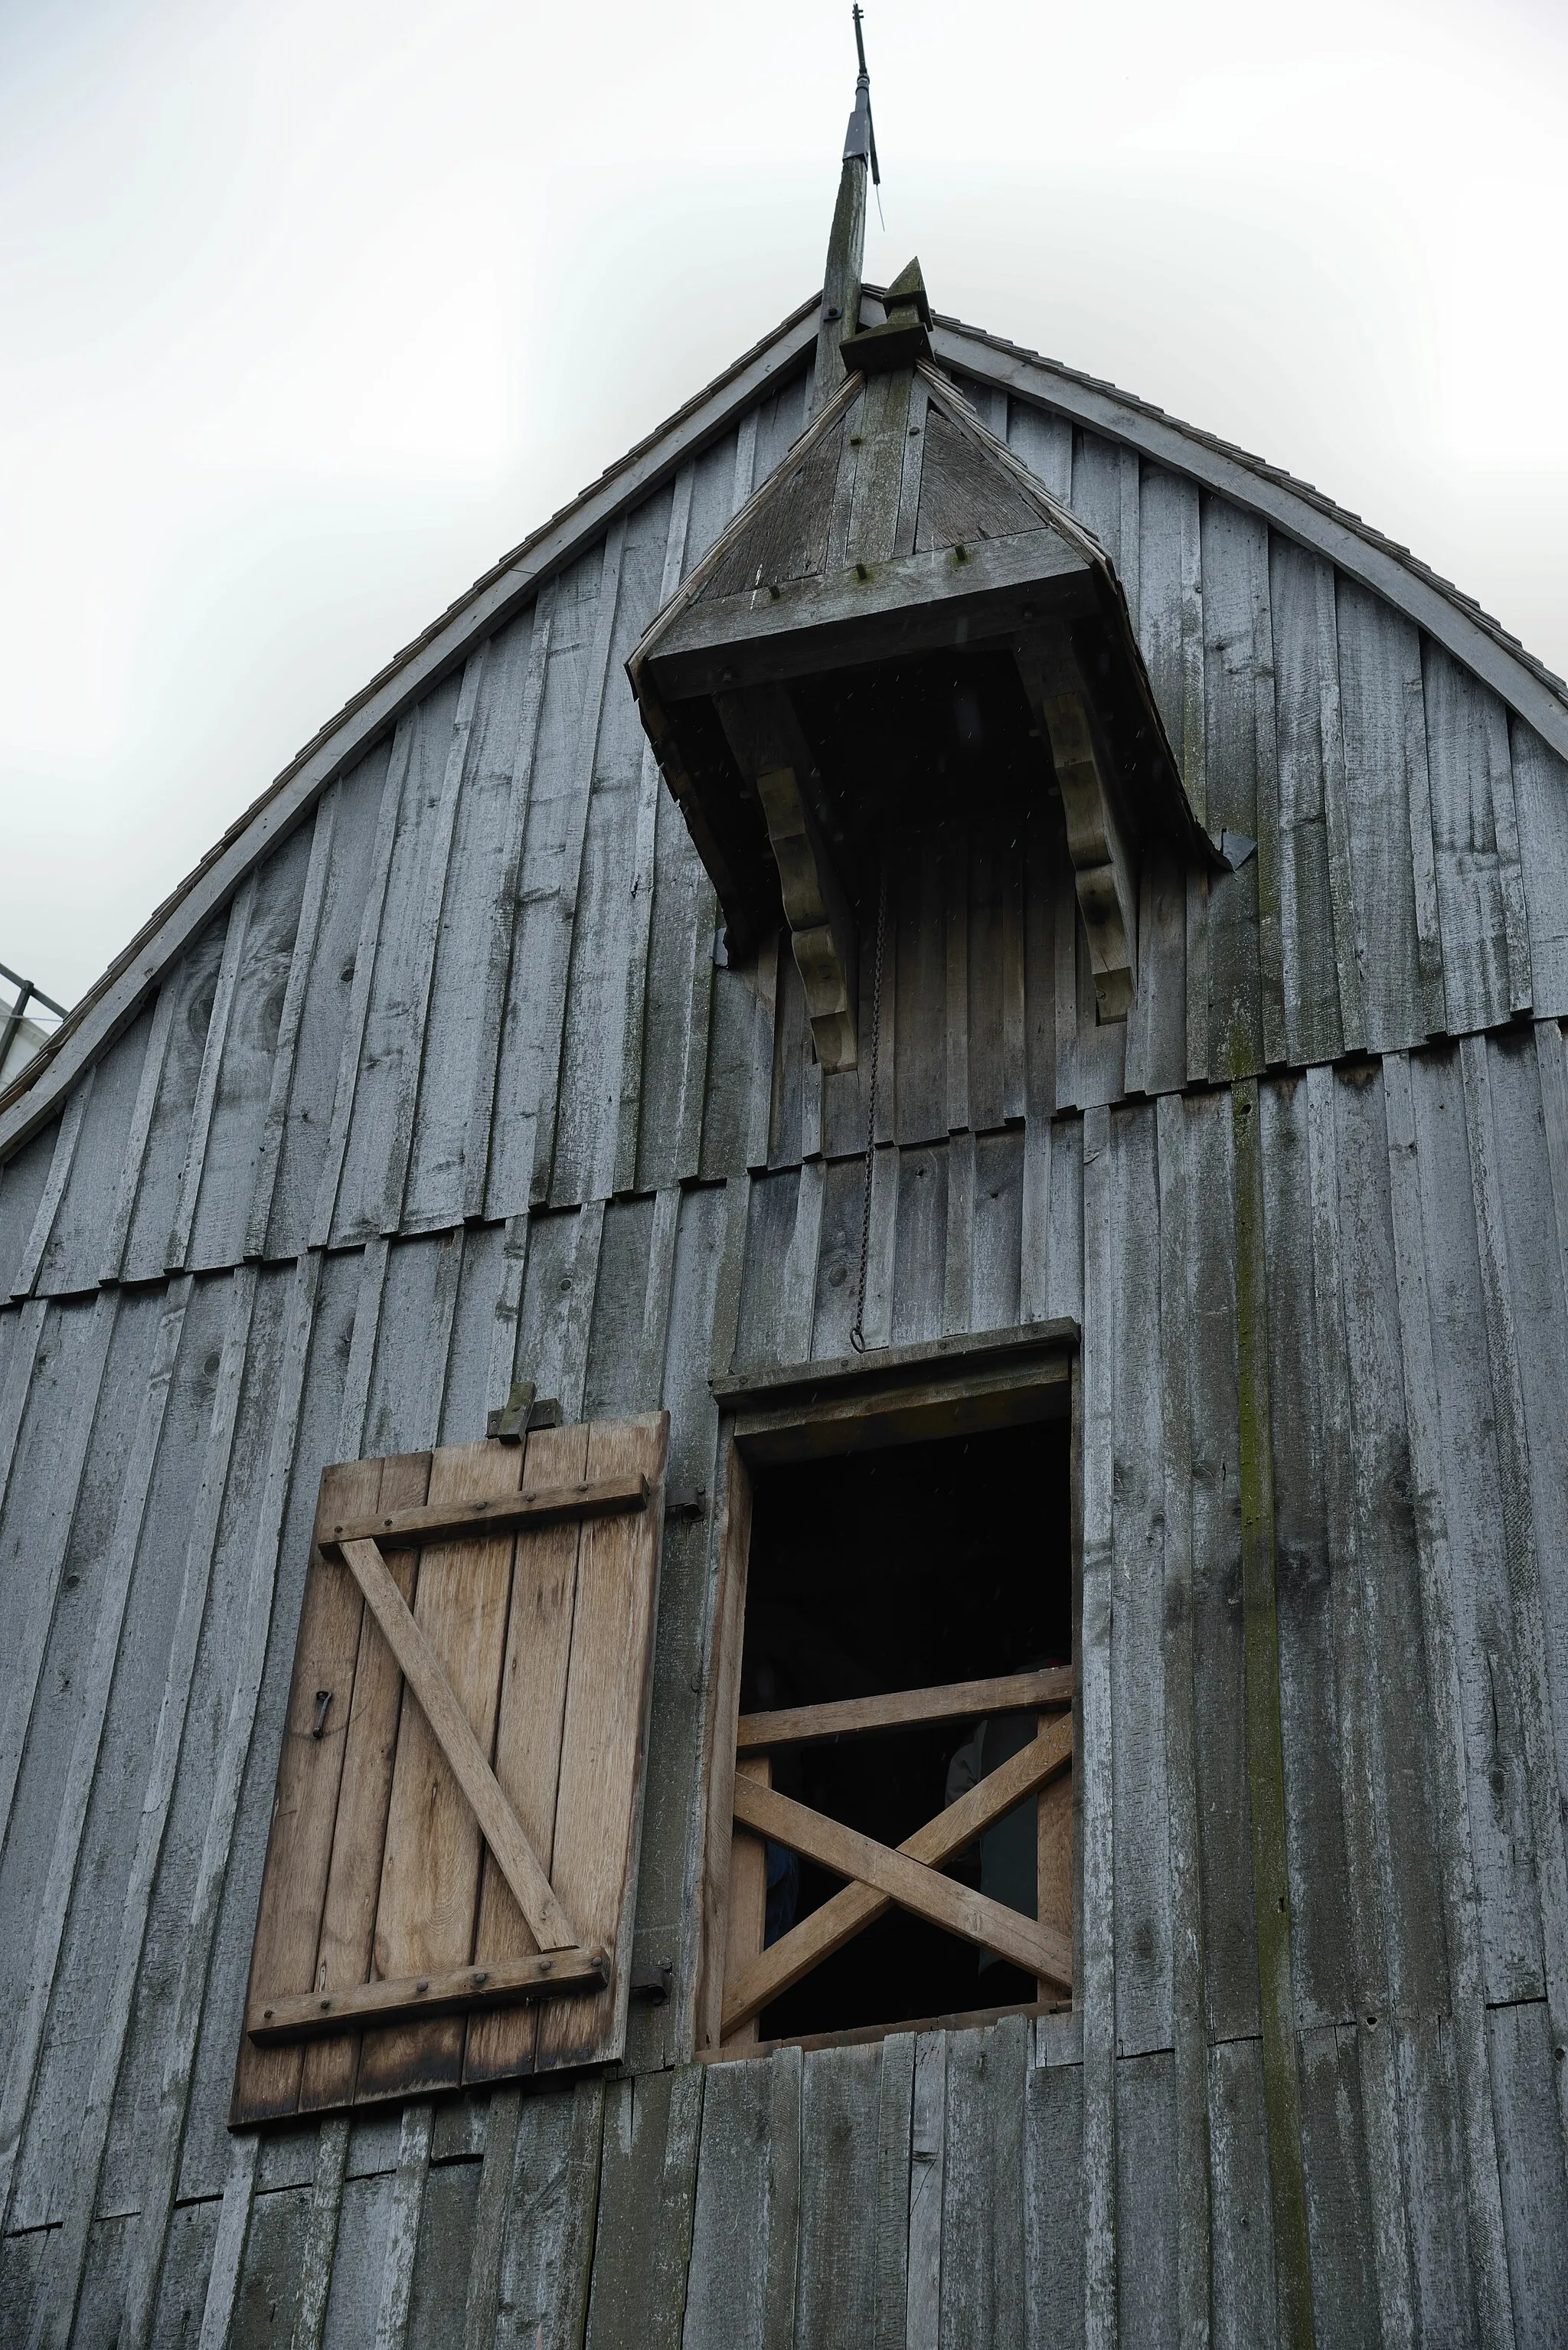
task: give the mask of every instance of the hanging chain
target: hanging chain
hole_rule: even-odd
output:
[[[850,1344],[857,1353],[866,1353],[864,1317],[866,1303],[877,1093],[880,1012],[888,897],[888,870],[884,860],[880,874],[873,980],[869,1075],[862,1210],[862,1226],[855,1320],[850,1336]]]

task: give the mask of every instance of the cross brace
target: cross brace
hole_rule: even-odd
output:
[[[1070,1988],[1073,1954],[1068,1938],[940,1875],[940,1866],[1072,1763],[1072,1722],[1064,1716],[894,1850],[737,1773],[732,1811],[737,1825],[771,1838],[853,1880],[744,1968],[729,1987],[721,2034],[725,2040],[895,1903],[1014,1962],[1029,1973]]]

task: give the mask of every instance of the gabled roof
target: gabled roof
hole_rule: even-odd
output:
[[[295,828],[324,790],[389,732],[399,717],[625,513],[806,363],[816,347],[821,296],[816,295],[485,574],[324,726],[166,899],[57,1029],[43,1053],[0,1095],[0,1154],[8,1155],[55,1114],[65,1093],[134,1017],[165,972],[250,872]],[[1252,511],[1400,610],[1487,683],[1560,754],[1568,758],[1568,687],[1474,602],[1400,546],[1305,483],[1105,381],[939,312],[929,330],[938,366],[1053,410]]]

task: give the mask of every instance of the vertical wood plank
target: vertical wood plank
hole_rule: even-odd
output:
[[[912,2106],[916,2040],[911,2034],[893,2033],[882,2042],[878,2087],[878,2128],[876,2190],[877,2203],[873,2350],[905,2350],[907,2332]]]
[[[1236,1173],[1237,1335],[1240,1382],[1243,1625],[1246,1657],[1246,1729],[1272,2193],[1282,2331],[1292,2346],[1313,2341],[1312,2282],[1303,2184],[1286,1845],[1276,1582],[1262,1173],[1257,1085],[1250,1080],[1232,1089],[1231,1101]]]
[[[1164,1514],[1165,1731],[1169,1825],[1171,2000],[1178,2198],[1177,2308],[1179,2338],[1185,2350],[1209,2343],[1211,2319],[1210,2241],[1211,2215],[1204,1950],[1194,1646],[1192,1432],[1189,1365],[1193,1304],[1187,1286],[1191,1253],[1186,1113],[1179,1097],[1167,1096],[1157,1109]]]
[[[518,1535],[493,1755],[495,1774],[546,1875],[551,1873],[573,1617],[577,1585],[580,1526],[570,1523]],[[469,2021],[463,2077],[471,2084],[531,2068],[536,2041],[538,2011],[524,2008],[472,2016]],[[537,1947],[510,1889],[486,1853],[474,1947],[476,1962],[525,1955]],[[587,1472],[588,1429],[574,1425],[528,1437],[521,1491],[584,1480]]]
[[[17,1301],[28,1296],[38,1275],[74,1163],[96,1074],[90,1067],[73,1091],[59,1121],[47,1177],[16,1272],[11,1295]]]
[[[244,2133],[234,2140],[230,2168],[222,2199],[196,2350],[225,2350],[233,2324],[241,2270],[250,2222],[259,2138],[256,2133]]]
[[[100,1278],[107,1283],[119,1278],[123,1270],[130,1229],[139,1200],[141,1175],[164,1068],[179,994],[177,972],[170,972],[161,986],[148,1037],[104,1253]]]
[[[947,2102],[948,2034],[935,2033],[919,2036],[915,2044],[909,2192],[906,2342],[909,2350],[940,2350],[944,2194],[944,2155]]]
[[[1493,2103],[1483,2030],[1485,1981],[1469,1798],[1469,1773],[1449,1525],[1442,1475],[1443,1440],[1409,1061],[1391,1055],[1383,1065],[1400,1339],[1422,1593],[1422,1621],[1442,1838],[1446,1938],[1454,1988],[1454,2037],[1468,2194],[1469,2261],[1481,2338],[1490,2345],[1512,2340]]]
[[[605,541],[594,634],[577,723],[573,776],[559,868],[557,921],[547,962],[542,1035],[545,1040],[544,1091],[541,1098],[531,1199],[541,1202],[550,1195],[560,1115],[566,1023],[565,1010],[576,930],[589,809],[620,590],[628,521],[623,515],[611,524]]]
[[[384,1980],[469,1962],[480,1887],[482,1840],[477,1823],[423,1711],[405,1701],[400,1714],[374,1930],[375,1972]],[[430,1544],[421,1553],[412,1609],[484,1752],[493,1752],[503,1665],[506,1615],[503,1596],[511,1579],[514,1544],[506,1538]],[[463,2031],[462,2017],[366,2032],[361,2047],[356,2093],[359,2100],[455,2084],[461,2074]],[[523,1464],[518,1450],[483,1443],[444,1448],[431,1458],[429,1498],[434,1503],[497,1497],[517,1491]]]
[[[317,804],[302,902],[292,949],[244,1230],[243,1254],[257,1259],[266,1253],[302,1021],[320,935],[342,786],[340,781],[331,784]]]
[[[1346,1051],[1363,1050],[1366,1041],[1361,964],[1357,940],[1342,709],[1334,572],[1325,565],[1318,568],[1315,580],[1321,739],[1330,888],[1341,1031]]]
[[[379,1230],[389,1234],[400,1227],[413,1147],[416,1110],[425,1073],[430,1010],[458,804],[468,765],[476,709],[490,648],[486,639],[470,655],[464,667],[446,754],[438,803],[425,854],[424,884],[418,909],[408,973],[407,1027],[402,1042],[379,1208]]]
[[[234,1845],[234,1824],[260,1698],[276,1577],[279,1542],[294,1466],[299,1415],[320,1274],[320,1259],[313,1253],[300,1260],[290,1278],[269,1437],[229,1684],[229,1700],[199,1862],[183,1926],[178,1979],[170,2012],[154,2130],[142,2153],[142,2209],[137,2250],[125,2292],[124,2341],[140,2350],[152,2325],[159,2264],[189,2113],[214,1943]]]
[[[47,1872],[37,1900],[27,1997],[15,2025],[0,2102],[0,2226],[11,2210],[16,2161],[33,2095],[49,2002],[94,1781],[97,1774],[130,1587],[192,1283],[187,1276],[171,1284],[161,1315],[100,1587],[95,1630],[71,1753],[60,1795]]]
[[[1077,1652],[1082,1769],[1074,1771],[1082,1807],[1081,1961],[1075,1973],[1075,2002],[1083,2012],[1084,2132],[1085,2340],[1090,2350],[1112,2350],[1116,2338],[1117,2235],[1115,2089],[1116,1981],[1113,1816],[1114,1750],[1111,1674],[1115,1432],[1114,1404],[1115,1303],[1118,1276],[1109,1117],[1098,1108],[1084,1119],[1084,1338],[1082,1358],[1083,1426],[1081,1459],[1081,1638]]]
[[[9,1833],[25,1746],[36,1703],[40,1678],[90,1443],[98,1418],[104,1372],[119,1305],[116,1292],[105,1288],[94,1302],[80,1361],[74,1368],[74,1392],[58,1460],[40,1516],[30,1531],[32,1586],[11,1666],[5,1711],[0,1720],[0,1849]],[[19,1436],[27,1398],[18,1386],[16,1400]],[[37,1333],[47,1308],[41,1301],[25,1312],[38,1315]]]
[[[1469,1035],[1459,1047],[1480,1265],[1483,1310],[1502,1477],[1503,1531],[1514,1621],[1520,1708],[1528,1775],[1548,2012],[1554,2047],[1568,2046],[1568,1850],[1563,1815],[1563,1802],[1545,1671],[1547,1647],[1542,1600],[1539,1551],[1531,1479],[1530,1450],[1505,1246],[1505,1226],[1486,1039]],[[1568,2065],[1559,2062],[1557,2089],[1560,2117],[1568,2151]]]
[[[429,2166],[433,2107],[422,2100],[404,2106],[400,2121],[398,2162],[386,2241],[382,2256],[382,2283],[375,2333],[375,2350],[405,2350],[412,2294],[413,2276]]]
[[[358,1987],[370,1978],[395,1756],[404,1700],[400,1670],[373,1616],[361,1603],[355,1642],[335,1724],[328,1708],[328,1726],[337,1745],[338,1783],[327,1828],[329,1842],[310,1982],[323,1989]],[[353,2098],[362,2035],[352,2033],[309,2042],[302,2050],[278,2053],[293,2056],[302,2113],[335,2108]],[[420,1454],[365,1464],[378,1513],[421,1504],[429,1495],[431,1456]],[[392,1552],[388,1564],[406,1604],[414,1598],[417,1556],[412,1552]],[[358,1596],[357,1586],[340,1595],[346,1627]],[[342,1567],[321,1563],[312,1569],[312,1583],[329,1573],[349,1579]],[[306,1673],[304,1698],[309,1704],[324,1675]]]
[[[535,2350],[545,2343],[578,2350],[584,2336],[599,2193],[605,2103],[604,2084],[591,2081],[565,2095],[524,2099],[521,2106],[499,2283],[495,2350]]]
[[[231,1278],[223,1344],[194,1511],[185,1550],[184,1569],[135,1849],[119,1921],[116,1966],[77,2137],[75,2159],[64,2226],[51,2253],[54,2291],[50,2320],[37,2334],[38,2342],[67,2342],[75,2317],[98,2201],[111,2111],[144,1955],[149,1912],[171,1806],[237,1415],[255,1293],[254,1273],[241,1267]]]
[[[804,2061],[799,2048],[780,2049],[768,2063],[771,2085],[768,2208],[768,2265],[762,2350],[796,2350],[796,2299],[799,2271]]]
[[[222,1067],[256,889],[256,868],[252,868],[231,903],[212,1011],[207,1026],[165,1261],[169,1271],[182,1270],[187,1261]]]
[[[1340,1164],[1334,1128],[1334,1076],[1314,1068],[1305,1080],[1312,1206],[1312,1271],[1322,1433],[1321,1466],[1327,1517],[1337,1555],[1334,1615],[1335,1675],[1339,1696],[1338,1736],[1355,2006],[1363,2013],[1386,2012],[1394,1991],[1386,1935],[1397,1909],[1387,1859],[1380,1791],[1391,1783],[1375,1661],[1384,1649],[1365,1558],[1355,1481],[1366,1434],[1359,1417],[1353,1429],[1351,1352],[1342,1282],[1352,1293],[1362,1268],[1346,1263],[1340,1222]],[[1391,2033],[1363,2044],[1358,2070],[1380,2321],[1386,2339],[1407,2340],[1415,2336],[1406,2214],[1401,2189],[1405,2164]],[[1300,1889],[1304,1903],[1319,1889],[1309,1883]],[[1404,1833],[1418,1835],[1418,1822],[1411,1818]],[[1370,1335],[1355,1332],[1365,1349]]]
[[[702,2102],[702,2119],[682,2350],[761,2350],[767,2284],[770,2072],[764,2064],[737,2064],[711,2066]]]
[[[399,724],[379,798],[369,878],[360,923],[349,998],[342,1038],[325,1158],[319,1172],[307,1226],[307,1239],[312,1247],[325,1247],[331,1235],[348,1141],[383,911],[418,716],[410,712]]]
[[[612,1951],[613,1980],[598,1996],[549,2002],[541,2019],[536,2058],[540,2070],[583,2061],[586,2054],[618,2054],[625,2033],[632,1913],[629,1887],[635,1877],[640,1833],[641,1764],[646,1752],[651,1636],[663,1510],[655,1505],[641,1516],[587,1521],[581,1540],[554,1844],[553,1884],[567,1914],[587,1943]],[[606,1424],[590,1433],[587,1474],[594,1479],[637,1468],[660,1487],[668,1447],[669,1418]]]
[[[507,827],[499,863],[492,908],[478,1024],[480,1038],[463,1145],[463,1214],[472,1218],[483,1213],[490,1191],[491,1147],[501,1055],[501,1042],[518,920],[518,900],[555,615],[555,583],[544,587],[535,604],[518,731]],[[516,1202],[493,1202],[493,1212]]]

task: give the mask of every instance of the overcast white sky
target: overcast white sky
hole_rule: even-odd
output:
[[[317,725],[478,574],[817,285],[854,74],[847,0],[769,5],[552,0],[0,0],[0,957],[67,1003]],[[1558,671],[1568,669],[1568,310],[1562,287],[1568,172],[1568,12],[1560,0],[1321,0],[1286,9],[1232,0],[1130,0],[1095,11],[1024,0],[867,0],[887,234],[871,219],[867,274],[885,277],[918,250],[935,304],[1129,389],[1313,480],[1458,581]]]

